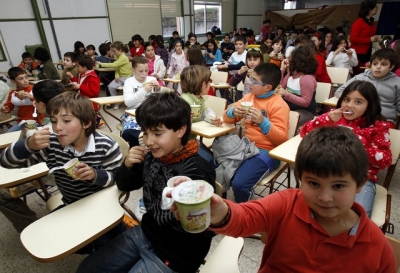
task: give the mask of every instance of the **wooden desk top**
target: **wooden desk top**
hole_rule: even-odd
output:
[[[95,71],[104,72],[111,72],[115,71],[115,68],[106,68],[101,67],[97,68],[94,68]]]
[[[25,248],[36,261],[49,263],[61,259],[75,252],[88,243],[98,238],[117,225],[123,219],[124,211],[119,203],[119,196],[121,191],[114,185],[84,198],[58,210],[41,218],[24,229],[20,235],[21,242]]]
[[[220,136],[236,130],[236,128],[234,124],[223,123],[220,127],[218,127],[205,121],[202,121],[193,123],[192,122],[191,133],[207,138],[212,138]]]
[[[132,116],[135,116],[136,109],[133,109],[129,110],[125,110],[125,113]]]
[[[295,161],[296,156],[298,147],[302,139],[300,136],[301,135],[297,135],[292,138],[278,146],[270,151],[269,150],[269,155],[274,158],[288,163],[293,164]]]
[[[231,86],[227,83],[211,83],[210,86],[217,89],[218,89],[228,88],[233,87]]]
[[[5,133],[0,135],[0,149],[2,149],[6,148],[12,143],[18,140],[19,140],[20,134],[21,136],[21,131],[17,131],[15,132]]]
[[[24,168],[12,169],[7,169],[0,166],[0,177],[3,177],[0,181],[0,188],[12,187],[47,175],[49,170],[45,162],[44,162],[28,167]]]
[[[168,82],[176,83],[180,83],[180,79],[172,78],[164,78],[163,81]]]
[[[323,100],[323,104],[329,106],[336,107],[338,100],[338,98],[337,97],[333,97],[328,99],[324,101]]]
[[[122,103],[124,102],[123,95],[118,95],[120,96],[110,96],[106,97],[90,98],[91,101],[97,104],[101,105],[110,104],[118,103]]]
[[[29,78],[33,78],[33,80],[29,80],[30,83],[34,85],[40,82],[40,81],[44,81],[42,80],[34,81],[34,78],[33,77],[29,77]],[[59,80],[54,80],[57,82],[61,82],[61,79],[57,79]]]

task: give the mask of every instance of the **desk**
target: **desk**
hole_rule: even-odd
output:
[[[43,217],[25,228],[20,235],[21,242],[25,248],[34,259],[40,262],[50,263],[66,257],[104,234],[120,223],[123,219],[124,211],[119,202],[119,198],[121,191],[114,185],[86,197]]]
[[[125,110],[125,113],[132,116],[135,116],[136,109],[133,109],[129,110]]]
[[[103,108],[103,111],[120,122],[122,121],[117,117],[108,111],[107,112],[106,106],[107,104],[124,103],[124,99],[122,94],[118,96],[99,97],[97,98],[90,98],[91,101],[101,106],[102,104]],[[104,118],[100,111],[99,110],[99,115],[100,115],[111,132],[112,132],[112,130],[105,119]]]
[[[228,89],[228,94],[232,101],[235,102],[236,100],[236,93],[234,93],[236,90],[232,88],[233,87],[228,84],[230,83],[211,83],[210,86],[216,90],[221,89]],[[219,96],[223,97],[222,95]]]
[[[300,136],[301,135],[297,135],[292,138],[288,140],[280,145],[269,151],[269,156],[272,156],[271,157],[288,163],[293,164],[295,161],[296,156],[298,147],[302,139]]]
[[[180,79],[172,78],[163,78],[165,79],[161,79],[165,82],[170,82],[175,84],[179,84],[180,83]]]
[[[11,169],[0,167],[0,175],[2,178],[0,181],[0,188],[6,188],[11,187],[28,182],[33,180],[47,175],[49,170],[45,162],[42,162],[25,168]]]
[[[40,82],[41,81],[46,80],[48,79],[44,79],[36,81],[32,80],[29,80],[30,83],[34,85]],[[55,80],[55,81],[60,83],[61,81],[61,79],[59,79]]]
[[[336,107],[338,100],[338,98],[337,97],[333,97],[328,99],[324,101],[323,100],[323,104],[329,106]]]
[[[102,72],[113,72],[117,69],[113,68],[104,68],[100,67],[98,68],[94,68],[95,71]]]
[[[5,133],[0,135],[0,149],[3,149],[8,147],[11,143],[15,142],[20,139],[19,138],[21,134],[21,131],[17,131],[15,132]]]
[[[220,126],[218,127],[205,121],[202,121],[193,123],[192,122],[191,133],[200,136],[200,142],[205,148],[210,149],[211,145],[209,146],[203,143],[203,137],[210,139],[213,138],[223,135],[236,130],[236,126],[233,124],[224,123]]]

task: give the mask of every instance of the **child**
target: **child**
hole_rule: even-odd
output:
[[[273,64],[270,63],[266,64],[261,64],[255,67],[250,78],[250,94],[244,96],[243,99],[235,103],[235,106],[226,110],[223,116],[223,121],[227,123],[238,123],[242,118],[246,118],[246,125],[245,136],[259,148],[260,152],[259,154],[244,160],[237,169],[231,181],[226,181],[231,183],[234,193],[236,202],[246,202],[249,198],[251,189],[267,171],[273,171],[279,165],[279,161],[269,158],[268,151],[274,148],[287,140],[288,135],[289,117],[289,108],[285,102],[279,96],[275,94],[275,89],[279,83],[281,76],[279,68]],[[247,112],[241,105],[241,101],[253,102],[253,105]]]
[[[363,206],[368,216],[371,217],[376,191],[375,184],[378,180],[377,174],[380,169],[386,169],[391,165],[392,157],[390,146],[389,131],[390,125],[382,115],[379,97],[375,87],[371,83],[362,81],[354,81],[346,87],[338,101],[336,110],[326,113],[307,123],[302,127],[300,133],[302,137],[316,128],[324,126],[343,126],[351,128],[361,141],[367,153],[369,161],[368,167],[369,179],[364,185],[361,190],[356,196],[356,202]]]
[[[281,66],[281,63],[284,58],[284,52],[282,52],[284,48],[284,41],[282,37],[277,37],[272,41],[272,45],[268,53],[270,54],[266,55],[263,56],[267,57],[264,59],[264,62],[268,62],[273,63],[279,67]]]
[[[231,74],[232,75],[238,71],[241,67],[245,65],[246,56],[247,52],[245,49],[246,39],[242,36],[237,36],[235,40],[235,50],[236,50],[231,56],[227,62],[229,64],[222,64],[217,66],[218,71],[219,70],[223,70],[227,69],[230,75]]]
[[[212,66],[214,62],[221,62],[222,60],[222,55],[220,49],[218,49],[214,39],[209,39],[206,43],[206,48],[204,58],[207,66]]]
[[[317,70],[318,63],[313,52],[309,46],[304,45],[293,51],[291,61],[283,60],[281,68],[282,72],[287,70],[286,69],[289,65],[289,73],[282,79],[280,88],[277,88],[277,94],[281,95],[292,111],[300,111],[300,118],[299,125],[301,126],[309,120],[313,119],[316,109],[315,92],[317,84],[316,83],[315,74]]]
[[[73,77],[72,73],[68,72],[67,73],[68,76],[71,77],[71,82],[73,82],[72,89],[78,92],[83,96],[90,98],[98,98],[100,91],[100,80],[99,78],[93,69],[92,57],[85,55],[79,57],[77,67],[79,73],[78,77]],[[99,106],[95,103],[93,103],[93,107],[95,111],[99,111]]]
[[[169,78],[173,78],[178,77],[179,79],[179,76],[184,68],[189,65],[188,61],[186,60],[185,53],[183,50],[183,42],[180,40],[176,41],[174,48],[175,50],[171,57],[171,63],[168,69],[166,77]],[[182,94],[182,91],[180,85],[178,85],[178,87],[177,91]],[[172,88],[172,83],[168,86]]]
[[[331,65],[334,67],[341,67],[348,68],[351,76],[353,73],[353,67],[356,67],[358,64],[357,54],[353,48],[349,48],[347,40],[342,36],[337,36],[334,41],[333,44],[332,48],[327,58],[326,63],[327,65]]]
[[[34,109],[35,109],[32,102],[33,98],[31,92],[33,87],[29,83],[28,76],[25,71],[26,70],[19,67],[13,67],[8,70],[8,74],[10,78],[12,83],[16,85],[16,89],[9,92],[7,101],[4,104],[1,109],[1,112],[6,113],[10,113],[16,107],[18,107],[17,114],[18,118],[17,120],[17,124],[13,125],[7,132],[19,131],[23,129],[25,125],[19,125],[20,122],[24,120],[35,120],[39,123],[41,123],[43,119],[43,115],[38,115],[37,117],[33,117]]]
[[[25,69],[28,75],[31,75],[33,70],[34,70],[37,68],[38,64],[35,62],[33,60],[31,53],[27,52],[24,52],[22,55],[22,60],[18,67]]]
[[[371,57],[371,70],[364,71],[364,73],[357,75],[338,88],[335,93],[335,97],[340,97],[345,88],[354,81],[358,81],[358,80],[370,82],[376,87],[380,99],[382,110],[382,114],[386,119],[392,123],[390,128],[395,128],[395,125],[397,117],[397,112],[400,112],[400,78],[398,77],[391,71],[397,62],[397,57],[395,52],[391,49],[382,49],[376,51]]]
[[[130,149],[129,154],[119,169],[117,176],[117,184],[120,190],[127,191],[143,188],[145,206],[147,210],[140,225],[129,229],[104,247],[96,251],[86,258],[79,267],[77,272],[95,272],[118,271],[145,272],[196,272],[209,250],[211,241],[213,235],[207,231],[196,234],[185,232],[182,228],[180,223],[169,210],[161,209],[162,193],[167,184],[168,179],[180,175],[187,176],[194,180],[204,180],[214,187],[215,181],[215,172],[209,164],[197,154],[198,144],[193,140],[188,141],[191,128],[191,110],[189,105],[175,93],[164,93],[160,94],[151,94],[136,111],[136,118],[144,133],[143,142],[148,148],[137,146]]]
[[[76,41],[74,44],[74,51],[77,56],[84,55],[86,50],[84,44],[80,41]]]
[[[122,42],[118,41],[112,43],[110,47],[111,47],[111,51],[115,57],[116,61],[112,63],[104,63],[99,61],[95,62],[102,67],[106,67],[115,68],[115,79],[107,86],[111,96],[117,96],[117,87],[124,85],[125,80],[132,76],[132,71],[130,63],[128,58],[123,51],[124,49]],[[119,109],[120,104],[114,104],[114,110]]]
[[[325,60],[327,56],[327,54],[326,49],[324,45],[323,40],[322,33],[320,32],[316,32],[312,35],[311,40],[315,45],[316,51],[319,55],[321,55]]]
[[[91,44],[87,46],[86,45],[86,50],[85,55],[87,55],[91,57],[93,61],[94,64],[95,62],[95,57],[98,55],[95,50],[95,46]]]
[[[397,63],[396,61],[395,66],[393,70],[393,71],[399,78],[400,76],[400,39],[395,41],[390,45],[390,49],[391,48],[394,50],[397,57]]]
[[[143,56],[148,60],[149,65],[148,68],[148,76],[151,76],[156,78],[160,86],[165,86],[163,80],[161,80],[165,77],[166,69],[166,68],[163,61],[160,57],[160,56],[155,55],[154,49],[152,45],[147,42],[144,45],[145,54],[144,52]]]
[[[95,131],[95,113],[89,100],[78,93],[71,91],[66,91],[51,99],[46,106],[46,112],[51,118],[52,130],[59,135],[51,134],[48,127],[38,131],[25,140],[18,141],[4,150],[1,157],[1,166],[9,168],[16,168],[45,161],[49,169],[61,166],[73,158],[78,158],[80,163],[77,164],[74,173],[78,179],[73,180],[63,169],[54,171],[55,182],[63,197],[62,202],[67,205],[72,203],[113,184],[115,180],[116,172],[121,160],[122,156],[117,143],[107,136]],[[121,227],[117,226],[94,242],[94,248],[99,247],[120,232]],[[21,217],[25,217],[24,213]]]
[[[34,53],[34,57],[39,66],[38,69],[31,72],[41,80],[45,79],[60,80],[60,76],[58,72],[50,58],[50,56],[48,52],[45,48],[40,47],[35,49]]]
[[[145,98],[151,93],[156,91],[160,91],[161,88],[157,81],[155,77],[148,76],[148,62],[146,58],[142,56],[137,56],[132,59],[132,65],[134,76],[126,80],[123,88],[124,98],[124,102],[127,107],[127,110],[135,109],[138,108]],[[138,139],[141,129],[137,122],[135,117],[125,113],[121,116],[122,130],[122,137],[129,143],[130,147],[137,146],[139,145]]]
[[[230,39],[230,35],[228,33],[224,35],[224,40],[221,44],[221,51],[223,52],[222,55],[223,60],[228,60],[231,56],[235,49],[234,45],[231,41]]]
[[[102,63],[110,63],[114,62],[114,60],[111,56],[111,48],[109,44],[105,43],[104,43],[99,46],[99,51],[101,55],[102,56],[96,57],[96,61],[98,61]],[[107,97],[108,96],[110,96],[110,93],[108,89],[108,85],[115,79],[115,75],[114,72],[99,72],[99,74],[100,82],[104,84],[103,85],[105,88]]]
[[[164,41],[162,36],[157,34],[155,42],[156,47],[155,52],[156,55],[161,56],[159,57],[163,60],[164,66],[168,67],[167,66],[169,57],[167,48],[164,45]]]
[[[246,59],[246,66],[242,66],[238,72],[234,74],[234,76],[230,78],[229,83],[229,85],[234,86],[236,86],[241,81],[243,82],[244,86],[244,90],[238,90],[238,92],[237,96],[240,100],[244,95],[246,95],[250,93],[250,80],[248,76],[251,76],[251,74],[254,68],[261,63],[263,63],[263,57],[259,48],[251,48],[247,50]]]
[[[79,72],[78,73],[78,68],[76,67],[78,60],[78,55],[77,55],[73,52],[66,52],[64,55],[64,69],[61,78],[61,82],[64,86],[64,90],[72,91],[73,89],[71,85],[72,84],[71,79],[77,77]]]
[[[225,200],[214,194],[211,200],[211,230],[217,233],[237,237],[246,237],[259,232],[264,232],[266,243],[258,273],[273,272],[378,272],[393,273],[397,272],[396,261],[392,248],[380,229],[367,217],[362,207],[354,201],[354,197],[368,178],[368,157],[361,143],[353,132],[343,127],[323,127],[313,131],[304,138],[298,148],[295,164],[295,178],[301,181],[301,189],[290,189],[269,195],[264,198],[242,204],[236,204],[229,200]],[[173,205],[172,212],[177,209]]]
[[[190,33],[188,36],[188,40],[185,42],[184,47],[185,51],[189,50],[192,46],[200,46],[200,44],[197,40],[197,36],[193,33]]]
[[[136,34],[137,35],[132,36],[131,40],[133,44],[133,47],[130,49],[131,57],[132,58],[136,56],[141,55],[144,53],[143,40],[143,39],[140,35]]]

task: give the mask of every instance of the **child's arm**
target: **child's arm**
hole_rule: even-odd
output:
[[[313,95],[316,89],[316,82],[314,76],[310,75],[303,75],[300,80],[300,82],[301,96],[297,96],[286,91],[282,95],[284,99],[292,103],[301,107],[305,107],[309,106],[313,97]]]
[[[167,73],[166,78],[170,78],[174,75],[171,75],[172,72],[176,65],[176,59],[172,57],[171,60],[170,67],[169,65]]]
[[[351,48],[352,49],[348,49],[351,51],[351,54],[349,54],[345,53],[349,56],[349,62],[352,67],[356,67],[358,64],[358,60],[357,55],[355,50]]]
[[[164,64],[162,59],[160,58],[159,60],[158,58],[154,64],[156,70],[157,68],[157,71],[150,76],[152,76],[156,77],[158,79],[163,79],[165,75],[166,69],[165,65]]]
[[[221,50],[217,49],[216,52],[215,56],[214,54],[214,60],[213,58],[214,63],[216,61],[220,62],[222,61],[222,57]]]
[[[99,96],[100,90],[100,81],[99,77],[95,76],[90,76],[89,74],[79,87],[81,94],[90,98],[95,98]]]
[[[247,66],[244,66],[230,78],[229,83],[230,86],[235,86],[245,79],[245,78],[247,75],[247,70],[248,70]]]
[[[142,87],[136,88],[137,85],[133,85],[132,81],[125,81],[123,88],[124,103],[128,108],[133,107],[137,105],[143,101],[149,93]]]
[[[274,105],[275,107],[269,111],[268,110],[269,115],[268,117],[264,117],[259,109],[253,108],[249,110],[250,115],[255,115],[255,118],[251,120],[256,123],[259,127],[261,131],[264,135],[273,145],[277,146],[281,144],[286,141],[287,141],[288,137],[288,133],[289,119],[290,112],[289,108],[284,101],[284,105]],[[260,121],[260,117],[262,118]]]
[[[390,148],[389,126],[387,126],[386,122],[380,121],[375,122],[376,129],[372,132],[370,140],[368,140],[362,137],[361,140],[367,152],[369,160],[369,164],[380,169],[384,169],[388,168],[391,164],[392,160],[392,154]]]
[[[9,113],[14,109],[14,105],[11,103],[12,95],[14,92],[15,94],[15,90],[9,92],[7,100],[4,104],[1,109],[1,112],[5,113]]]
[[[335,122],[331,119],[329,115],[334,112],[339,110],[341,113],[341,111],[339,108],[328,113],[323,114],[317,117],[313,120],[308,121],[307,123],[303,125],[300,131],[300,135],[302,138],[306,135],[311,131],[320,127],[326,126],[329,125],[333,126]]]
[[[145,147],[138,146],[134,146],[129,150],[128,154],[123,163],[118,169],[116,178],[116,182],[119,189],[123,191],[129,191],[139,189],[142,185],[143,163],[145,156],[148,151]]]

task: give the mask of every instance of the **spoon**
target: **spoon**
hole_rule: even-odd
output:
[[[32,117],[36,118],[38,116],[37,113],[36,107],[35,105],[34,111],[32,115]]]
[[[49,174],[52,173],[57,170],[65,168],[62,166],[59,167],[55,167],[49,170],[48,174],[49,172]]]

